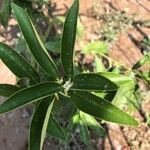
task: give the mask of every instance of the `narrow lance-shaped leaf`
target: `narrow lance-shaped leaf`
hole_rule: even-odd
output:
[[[24,88],[29,87],[29,82],[30,82],[29,78],[25,77],[24,78],[20,78],[17,82],[16,85],[20,87],[20,88]]]
[[[77,113],[73,115],[71,119],[71,121],[68,127],[71,131],[75,130],[75,129],[79,123],[80,119],[80,117],[79,113]]]
[[[119,86],[121,86],[130,82],[133,82],[133,79],[130,77],[129,77],[119,74],[111,72],[100,72],[99,74],[104,77],[110,80]]]
[[[70,122],[67,128],[66,127],[67,131],[71,131],[69,132],[67,132],[67,142],[69,142],[72,136],[72,134],[75,130],[79,124],[80,118],[79,113],[77,112],[70,118]]]
[[[94,130],[94,133],[102,137],[103,136],[105,135],[105,130],[104,129],[97,121],[94,117],[90,115],[80,111],[80,116],[81,118],[87,125],[93,132]]]
[[[30,18],[26,12],[20,7],[13,3],[11,5],[17,20],[24,37],[28,45],[31,52],[37,61],[44,70],[52,77],[57,78],[58,76],[58,71],[55,65],[43,44],[32,22]]]
[[[80,119],[79,124],[80,131],[80,135],[82,140],[86,145],[90,145],[90,140],[91,142],[90,137],[87,125],[86,124],[82,119]]]
[[[20,90],[19,87],[13,85],[5,84],[0,84],[0,95],[3,96],[8,97],[13,94],[19,90]]]
[[[104,72],[100,73],[101,75],[106,77],[107,78],[108,78],[119,86],[119,89],[115,92],[117,93],[111,92],[110,92],[103,98],[109,101],[113,101],[111,102],[116,106],[120,108],[124,108],[125,105],[128,109],[128,111],[132,111],[135,110],[135,109],[138,105],[138,101],[134,94],[135,88],[135,84],[134,79],[131,78],[133,77],[130,77],[118,74],[111,72]]]
[[[130,109],[130,107],[133,107],[132,103],[135,104],[136,102],[135,97],[134,99],[134,95],[133,93],[135,89],[135,84],[134,79],[133,79],[130,77],[126,76],[111,72],[101,72],[100,74],[105,77],[109,79],[119,86],[119,89],[115,92],[117,93],[112,93],[112,92],[105,96],[105,100],[106,99],[110,101],[112,101],[113,104],[120,108],[123,108],[124,106],[128,106],[128,109]]]
[[[105,65],[103,63],[101,58],[99,58],[95,53],[95,58],[94,67],[94,71],[95,73],[99,72],[106,71]]]
[[[46,134],[47,127],[48,125],[49,117],[51,113],[55,98],[53,97],[55,96],[50,96],[52,97],[48,97],[42,100],[37,107],[33,116],[30,128],[30,135],[29,146],[29,150],[42,150],[43,145]]]
[[[65,133],[57,121],[52,114],[49,119],[49,121],[47,129],[47,133],[49,136],[53,136],[54,137],[65,141],[66,140],[66,136]]]
[[[68,77],[72,77],[73,75],[73,59],[74,47],[76,35],[76,30],[78,17],[79,5],[79,0],[75,0],[73,4],[67,14],[64,26],[62,38],[61,49],[61,59],[65,74]]]
[[[141,72],[136,71],[136,77],[137,77],[143,80],[143,78],[145,82],[149,87],[150,83],[150,71],[148,72],[143,73]]]
[[[37,72],[25,59],[14,50],[8,46],[3,43],[0,43],[0,58],[4,63],[17,77],[22,78],[26,77],[30,79],[32,85],[33,84],[38,83],[40,80],[39,74]]]
[[[2,2],[2,6],[0,10],[0,20],[3,26],[6,28],[7,26],[10,14],[10,0],[3,0]]]
[[[147,54],[140,59],[137,63],[133,65],[132,69],[138,69],[139,68],[149,61],[150,63],[150,53]]]
[[[133,105],[136,101],[135,97],[134,99],[135,84],[134,82],[129,82],[125,84],[119,88],[114,97],[112,103],[118,107],[120,108],[127,107],[129,111],[129,106],[133,106],[132,103]]]
[[[26,88],[17,92],[6,100],[3,104],[0,105],[0,114],[5,113],[12,110],[17,108],[28,104],[32,102],[37,101],[41,99],[49,96],[54,93],[59,91],[63,89],[62,88],[61,85],[56,83],[50,82],[45,82],[47,83],[43,83],[32,86],[28,88]]]
[[[124,125],[138,126],[138,122],[132,117],[128,114],[123,111],[115,106],[109,102],[88,92],[74,91],[70,91],[70,94],[73,102],[76,107],[80,110],[86,113],[102,119],[108,121]]]
[[[73,81],[72,79],[73,84],[71,88],[71,90],[75,90],[90,91],[113,91],[118,89],[117,85],[108,79],[98,74],[92,73],[88,74],[90,73],[85,73],[83,74],[79,74],[73,77]]]

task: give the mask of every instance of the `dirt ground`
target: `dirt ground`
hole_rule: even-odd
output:
[[[114,0],[80,0],[80,18],[83,25],[86,33],[84,39],[87,42],[92,40],[97,39],[101,36],[97,30],[100,30],[101,24],[101,20],[95,18],[95,15],[108,14],[112,12],[112,10],[119,11],[124,11],[128,15],[135,15],[135,20],[140,21],[150,20],[150,10],[148,6],[150,6],[150,0],[124,0],[120,1]],[[150,91],[148,91],[142,83],[141,87],[143,91],[147,92],[147,97],[143,100],[142,105],[142,111],[144,112],[144,116],[139,112],[135,112],[135,117],[140,120],[140,125],[138,128],[124,127],[113,124],[108,123],[108,136],[104,139],[96,138],[94,142],[97,150],[150,150],[150,129],[147,125],[145,121],[145,117],[150,111]],[[30,121],[32,110],[30,106],[16,110],[6,115],[0,116],[0,150],[27,150],[27,138]],[[150,26],[141,26],[140,29],[136,26],[132,26],[132,27],[126,30],[119,33],[116,40],[112,44],[109,51],[109,56],[114,59],[124,64],[125,66],[130,67],[138,61],[143,55],[140,49],[139,43],[141,42],[144,37],[150,35]],[[0,25],[0,42],[4,42],[10,45],[10,46],[14,45],[18,32],[19,31],[12,28],[12,26],[17,23],[12,18],[9,22],[9,26],[6,32]],[[0,61],[0,83],[4,83],[15,84],[16,80],[15,77],[4,64]],[[71,4],[71,0],[53,0],[52,2],[56,4],[57,11],[54,12],[55,15],[63,14],[66,10]],[[44,150],[53,150],[57,149],[54,142],[46,141]],[[95,5],[96,9],[93,13],[92,7]],[[0,98],[0,104],[5,99]],[[147,69],[146,65],[143,69]]]

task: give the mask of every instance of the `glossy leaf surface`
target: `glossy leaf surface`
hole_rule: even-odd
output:
[[[76,30],[78,17],[79,5],[79,0],[75,0],[72,6],[67,14],[64,26],[62,39],[61,46],[61,59],[65,74],[68,77],[72,77],[73,75],[73,69],[74,71],[73,65],[73,61],[74,47],[76,35]]]
[[[54,102],[54,96],[50,96],[52,97],[48,97],[42,100],[37,107],[33,116],[30,128],[30,131],[29,150],[42,150],[43,145],[46,134],[47,127],[48,125],[49,117],[51,113]]]
[[[22,78],[26,77],[29,78],[32,84],[38,83],[40,80],[39,74],[37,72],[25,59],[14,50],[8,46],[2,43],[0,43],[0,58],[5,64],[17,77]]]
[[[1,0],[2,6],[0,10],[0,20],[3,26],[6,28],[7,26],[10,14],[10,0],[3,0],[2,2]]]
[[[62,89],[61,85],[60,85],[56,83],[50,82],[45,82],[47,83],[43,83],[32,86],[33,87],[26,88],[17,92],[6,100],[3,104],[0,105],[0,114],[5,113],[12,110],[17,108],[28,104],[32,102],[37,101],[43,98],[47,97],[56,92],[60,91]]]
[[[54,116],[51,115],[49,119],[49,121],[47,129],[47,134],[50,136],[52,136],[58,139],[64,140],[65,141],[66,140],[66,136],[63,130],[57,121],[54,117]]]
[[[91,91],[113,91],[117,89],[118,88],[116,84],[113,83],[113,82],[106,78],[98,74],[92,73],[88,74],[90,73],[85,73],[83,74],[79,74],[73,77],[72,83],[73,81],[73,87],[72,85],[71,90],[76,90]]]
[[[18,91],[20,89],[16,86],[15,86],[7,84],[0,84],[0,95],[3,96],[8,97]]]
[[[19,25],[25,39],[28,45],[31,52],[37,61],[44,70],[52,77],[57,78],[58,76],[58,71],[55,65],[43,44],[32,22],[30,18],[26,12],[20,7],[13,3],[11,5],[14,12],[14,13]]]
[[[71,97],[74,104],[78,109],[86,113],[102,119],[108,121],[116,123],[125,125],[138,126],[138,122],[132,117],[128,114],[123,111],[115,106],[109,102],[88,92],[77,91],[73,91],[71,92],[70,93]]]

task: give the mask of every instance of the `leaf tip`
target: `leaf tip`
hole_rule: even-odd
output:
[[[139,127],[140,125],[139,121],[138,121],[135,119],[134,118],[133,127]]]

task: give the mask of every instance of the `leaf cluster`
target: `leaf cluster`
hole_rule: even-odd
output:
[[[38,65],[43,70],[44,82],[41,76],[41,72],[33,67],[27,60],[20,55],[15,50],[3,43],[0,43],[0,58],[15,75],[21,80],[26,77],[30,82],[24,86],[17,84],[15,86],[6,84],[0,84],[0,95],[8,97],[5,102],[0,105],[0,115],[16,109],[22,107],[31,103],[35,104],[35,109],[30,126],[29,145],[29,150],[42,150],[44,140],[46,135],[53,136],[67,142],[70,136],[70,130],[72,133],[78,124],[79,124],[81,136],[85,144],[89,144],[89,136],[88,127],[99,135],[104,136],[104,130],[98,122],[97,119],[120,124],[125,125],[138,126],[138,122],[127,113],[118,108],[113,104],[111,102],[116,94],[122,86],[128,85],[129,83],[134,84],[132,78],[110,72],[90,73],[80,73],[76,74],[74,62],[74,49],[78,17],[79,5],[79,0],[75,0],[68,12],[65,20],[61,42],[61,54],[60,58],[61,62],[61,67],[63,68],[63,72],[57,67],[44,45],[35,28],[28,14],[19,6],[13,3],[10,5],[13,11],[21,31],[32,55]],[[74,111],[69,120],[69,125],[66,127],[61,127],[59,120],[57,121],[55,113],[59,111],[59,106],[62,101],[68,103]],[[109,97],[109,101],[106,97],[99,97],[98,94],[104,94]]]

